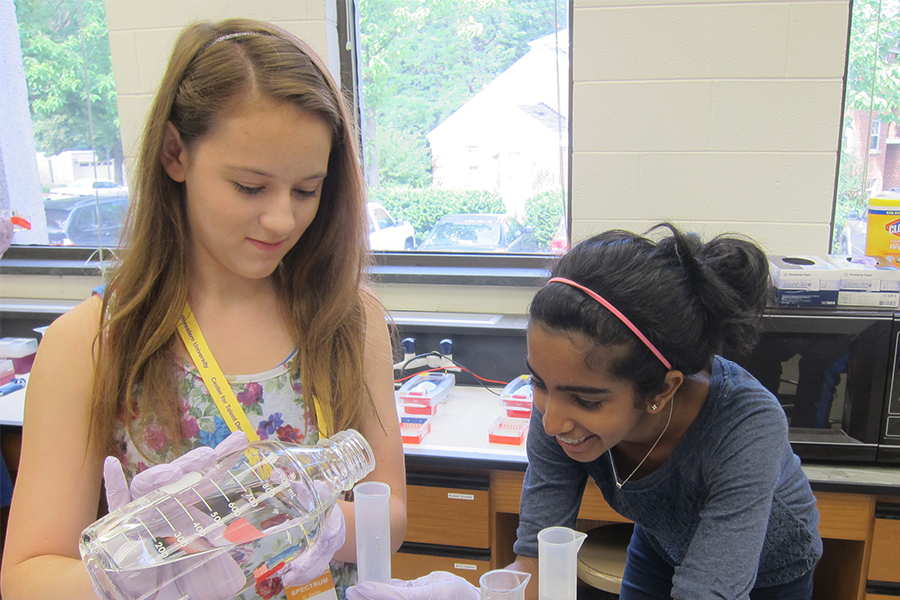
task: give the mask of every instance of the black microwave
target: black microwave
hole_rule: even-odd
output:
[[[900,317],[891,312],[869,310],[769,308],[763,318],[763,330],[759,343],[750,354],[728,357],[745,367],[778,398],[788,418],[790,439],[795,452],[806,462],[900,463],[900,334]]]

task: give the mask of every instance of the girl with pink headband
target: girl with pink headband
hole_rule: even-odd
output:
[[[607,231],[578,244],[554,266],[551,278],[531,302],[527,362],[533,378],[534,408],[527,442],[528,464],[522,495],[513,569],[533,573],[525,597],[538,598],[538,532],[553,525],[575,528],[583,491],[592,478],[613,510],[635,522],[620,594],[621,600],[696,600],[700,599],[809,600],[812,594],[812,572],[822,552],[814,495],[788,440],[788,421],[777,399],[747,371],[719,355],[725,348],[741,353],[754,345],[767,290],[768,262],[761,248],[744,238],[721,236],[706,242],[664,223],[665,237],[657,240],[624,231]],[[478,589],[449,574],[434,573],[420,580],[391,586],[364,584],[348,590],[348,599],[441,600],[478,598]]]

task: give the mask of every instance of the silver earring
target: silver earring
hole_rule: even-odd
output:
[[[658,408],[657,404],[652,404],[650,407],[652,411],[656,411]]]

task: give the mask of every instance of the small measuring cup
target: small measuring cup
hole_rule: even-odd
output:
[[[500,569],[490,571],[482,575],[479,581],[481,594],[481,600],[524,600],[526,586],[531,577],[531,574],[508,569]]]
[[[543,529],[538,535],[539,547],[539,600],[576,600],[577,588],[577,559],[578,551],[586,537],[585,533],[575,531],[566,527],[551,527]]]

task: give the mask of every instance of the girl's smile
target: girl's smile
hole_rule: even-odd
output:
[[[184,147],[173,126],[169,126],[163,160],[167,172],[172,179],[185,182],[194,273],[227,282],[234,278],[259,280],[270,276],[287,253],[298,241],[317,215],[323,183],[327,173],[331,146],[331,131],[321,118],[283,101],[251,96],[219,116],[209,133],[191,148]]]
[[[630,383],[610,377],[601,367],[588,365],[603,365],[614,356],[617,348],[597,349],[581,336],[547,329],[533,322],[528,329],[528,366],[532,373],[535,407],[542,413],[544,430],[549,435],[554,436],[567,455],[580,462],[589,462],[598,458],[611,448],[624,441],[642,442],[655,437],[657,416],[639,404]]]

